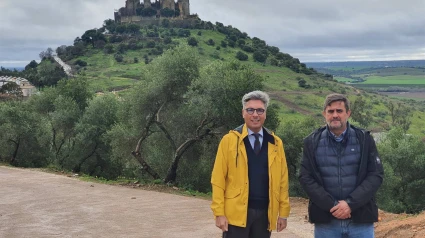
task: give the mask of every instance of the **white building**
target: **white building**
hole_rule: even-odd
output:
[[[36,93],[36,87],[34,86],[26,79],[18,77],[4,76],[0,76],[0,87],[10,82],[13,82],[20,86],[22,93],[22,94],[24,97],[28,97]]]

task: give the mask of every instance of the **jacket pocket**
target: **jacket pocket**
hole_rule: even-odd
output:
[[[328,223],[330,222],[332,218],[332,214],[328,211],[325,211],[320,208],[314,203],[310,201],[309,204],[308,210],[309,216],[309,221],[312,223]]]
[[[363,206],[352,212],[352,218],[353,222],[358,223],[370,223],[377,222],[378,220],[378,208],[376,203],[374,199],[371,199],[370,201]]]
[[[240,188],[238,189],[226,189],[224,195],[225,198],[232,199],[230,198],[235,198],[241,194],[241,190]]]

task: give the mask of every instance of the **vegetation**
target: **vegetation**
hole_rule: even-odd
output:
[[[346,67],[340,66],[336,67],[322,63],[312,63],[309,65],[323,67],[325,68],[317,68],[318,71],[323,73],[335,75],[335,79],[341,82],[348,83],[358,88],[372,92],[376,92],[396,98],[414,99],[422,102],[425,98],[425,82],[424,78],[425,74],[425,61],[417,60],[419,61],[402,61],[380,62],[370,62],[369,67],[362,62],[352,63],[347,63]],[[360,65],[363,67],[353,67],[356,65]],[[374,64],[380,63],[372,68]]]
[[[404,212],[409,213],[417,213],[423,211],[425,207],[425,193],[422,188],[425,184],[425,177],[423,172],[425,169],[425,151],[424,142],[417,137],[405,134],[402,128],[397,128],[390,131],[385,137],[382,142],[378,144],[378,149],[382,158],[384,158],[385,179],[383,186],[378,195],[379,201],[385,209],[393,212],[400,213]]]
[[[0,161],[23,167],[42,167],[49,166],[110,180],[122,177],[165,182],[178,185],[192,191],[209,192],[211,171],[218,143],[223,134],[242,123],[240,98],[246,92],[259,89],[269,92],[273,103],[267,111],[267,127],[275,131],[283,139],[289,169],[291,196],[304,196],[296,178],[298,171],[303,138],[324,122],[321,114],[324,97],[331,92],[346,93],[352,102],[352,123],[384,134],[378,145],[386,171],[385,184],[379,193],[378,200],[382,208],[391,211],[419,212],[425,208],[422,202],[425,195],[422,189],[418,189],[422,183],[423,137],[425,133],[425,106],[413,101],[400,101],[337,82],[330,73],[319,73],[287,54],[257,38],[253,38],[233,27],[217,23],[198,21],[194,26],[176,27],[172,21],[162,21],[160,26],[146,26],[118,25],[107,19],[102,28],[89,30],[75,40],[73,46],[59,46],[55,52],[75,70],[76,78],[67,78],[59,67],[51,58],[51,50],[43,51],[41,64],[31,60],[23,72],[12,71],[1,68],[0,75],[24,77],[40,88],[41,93],[26,100],[11,100],[0,103]],[[395,193],[399,187],[403,192]]]

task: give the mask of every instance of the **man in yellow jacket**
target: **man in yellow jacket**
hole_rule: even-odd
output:
[[[231,131],[222,138],[217,153],[211,179],[212,189],[212,203],[211,207],[216,220],[216,226],[222,230],[224,238],[257,238],[270,237],[273,230],[281,231],[286,228],[290,210],[288,188],[288,174],[286,160],[281,139],[265,128],[263,126],[266,116],[267,107],[269,103],[269,96],[261,91],[254,91],[244,95],[242,101],[242,114],[245,124]]]

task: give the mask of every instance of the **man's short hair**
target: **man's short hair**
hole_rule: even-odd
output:
[[[248,93],[243,96],[242,101],[243,109],[245,109],[245,106],[248,101],[253,100],[261,100],[264,104],[266,110],[269,104],[270,99],[268,94],[264,92],[260,91],[253,91]]]
[[[351,110],[350,109],[350,102],[347,97],[341,94],[340,94],[335,93],[327,95],[327,96],[324,103],[323,110],[324,111],[325,111],[327,106],[329,106],[334,102],[340,101],[344,102],[346,110],[347,111]]]

